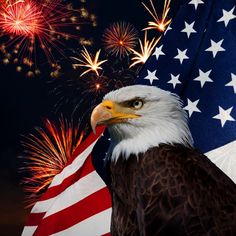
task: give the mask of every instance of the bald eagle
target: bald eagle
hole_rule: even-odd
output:
[[[107,125],[111,136],[110,157],[111,188],[113,201],[111,235],[159,235],[163,236],[192,235],[220,235],[225,236],[236,235],[236,185],[205,156],[193,148],[193,140],[188,127],[186,114],[182,107],[182,103],[178,96],[174,94],[155,87],[139,85],[135,85],[122,88],[105,95],[103,102],[94,108],[91,117],[91,125],[94,131],[97,125]]]

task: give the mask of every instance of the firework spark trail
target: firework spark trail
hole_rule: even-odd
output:
[[[9,7],[19,3],[19,2],[23,2],[26,0],[14,0],[16,1],[12,0],[6,0],[4,1],[5,0],[1,1],[5,3],[2,4],[6,4],[8,8]]]
[[[29,177],[25,177],[23,181],[25,188],[26,193],[28,193],[27,203],[29,207],[36,202],[43,190],[45,190],[51,182],[54,176],[60,172],[65,166],[71,158],[74,151],[78,146],[80,144],[84,134],[79,134],[78,128],[64,119],[60,119],[59,127],[55,124],[46,119],[45,125],[45,129],[40,128],[36,128],[36,134],[31,134],[25,138],[25,140],[21,143],[24,148],[24,154],[22,157],[25,161],[26,167],[22,168],[24,172],[29,172],[31,176]]]
[[[82,76],[91,71],[95,72],[98,77],[99,75],[98,70],[102,70],[102,69],[101,65],[107,61],[108,60],[105,60],[99,61],[99,57],[101,50],[101,49],[97,51],[93,59],[92,57],[85,47],[84,48],[81,53],[81,55],[83,59],[78,58],[74,57],[70,57],[73,59],[80,62],[81,63],[75,64],[73,64],[73,65],[74,68],[81,67],[89,68],[83,72],[80,76]]]
[[[116,22],[111,25],[104,31],[103,38],[105,49],[109,54],[117,56],[122,57],[129,54],[133,48],[137,45],[138,35],[137,31],[130,23],[122,22]]]
[[[152,53],[153,50],[160,39],[160,37],[156,39],[154,37],[151,41],[147,40],[147,32],[145,32],[144,40],[143,42],[139,39],[140,52],[133,49],[132,50],[134,56],[130,59],[134,61],[130,66],[130,68],[139,63],[144,64],[148,58],[149,58]]]
[[[154,20],[155,21],[149,21],[148,23],[148,27],[144,28],[144,30],[156,29],[159,31],[164,32],[167,26],[170,24],[171,20],[172,19],[167,19],[170,8],[170,4],[171,0],[165,0],[163,9],[161,18],[159,18],[153,3],[152,0],[149,0],[151,7],[152,8],[148,8],[142,1],[142,3],[146,10],[147,10]]]

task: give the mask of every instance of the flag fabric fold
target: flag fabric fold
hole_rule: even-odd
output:
[[[162,38],[158,43],[152,55],[141,70],[137,83],[157,86],[163,89],[171,91],[179,95],[182,99],[184,103],[184,108],[187,112],[189,117],[189,126],[194,139],[195,147],[199,149],[204,153],[236,183],[236,68],[235,64],[236,60],[236,0],[183,0],[178,12]]]
[[[102,127],[97,129],[97,135],[90,134],[86,140],[75,150],[72,160],[59,174],[55,176],[48,189],[38,202],[34,206],[31,211],[28,221],[23,231],[22,236],[39,236],[56,235],[60,236],[67,235],[109,235],[110,231],[111,205],[111,199],[109,191],[107,187],[101,178],[97,173],[92,163],[92,158],[91,153],[94,146],[104,131],[104,127]]]

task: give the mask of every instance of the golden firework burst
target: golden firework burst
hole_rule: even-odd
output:
[[[151,55],[154,48],[160,39],[160,37],[156,39],[154,37],[150,42],[147,38],[147,32],[145,32],[145,34],[143,42],[139,39],[139,41],[140,51],[135,51],[137,50],[132,49],[132,53],[135,55],[130,59],[133,61],[134,61],[130,66],[130,68],[135,65],[140,63],[143,64],[146,62],[146,61],[150,56]]]
[[[171,0],[165,0],[163,9],[161,18],[159,18],[156,10],[152,1],[153,0],[149,0],[151,6],[150,8],[142,2],[143,5],[148,12],[152,17],[154,21],[149,21],[148,23],[148,27],[144,28],[143,30],[157,29],[159,31],[164,32],[167,27],[170,23],[172,19],[168,19],[168,15],[170,8],[170,4]]]
[[[22,157],[25,161],[26,165],[23,169],[24,172],[27,172],[30,177],[25,177],[23,180],[25,190],[28,195],[26,200],[29,207],[33,205],[39,198],[43,191],[45,191],[51,182],[55,175],[62,171],[62,170],[70,160],[74,151],[78,146],[81,142],[83,135],[78,132],[78,127],[67,121],[61,118],[58,125],[48,120],[45,121],[45,128],[36,128],[36,134],[31,134],[25,137],[22,143],[24,150],[24,154]]]
[[[105,48],[105,49],[109,54],[117,56],[122,57],[129,54],[133,48],[137,45],[138,35],[138,33],[136,29],[130,23],[122,22],[116,22],[112,24],[104,31],[103,39]]]
[[[99,75],[98,70],[102,70],[102,69],[101,65],[107,61],[108,60],[103,60],[99,61],[99,58],[101,50],[100,48],[96,53],[94,57],[92,57],[85,47],[84,48],[81,53],[81,55],[83,59],[78,58],[74,57],[70,57],[73,59],[80,62],[80,63],[75,64],[71,65],[74,67],[72,68],[82,67],[89,68],[83,72],[80,76],[82,76],[87,73],[91,71],[95,72],[98,76]]]

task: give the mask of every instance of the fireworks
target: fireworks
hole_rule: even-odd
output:
[[[100,102],[104,95],[110,91],[129,85],[134,84],[137,78],[138,67],[129,68],[130,63],[129,60],[120,60],[118,57],[114,60],[109,60],[105,63],[103,67],[103,71],[99,73],[99,77],[94,73],[85,74],[83,77],[79,77],[80,75],[79,70],[73,70],[68,73],[64,74],[63,78],[58,78],[57,80],[53,80],[51,84],[51,94],[56,97],[57,102],[54,107],[54,111],[57,112],[65,109],[68,114],[68,109],[71,108],[71,110],[69,110],[74,116],[83,117],[83,121],[87,119],[88,121],[91,113],[91,108],[99,102]]]
[[[134,47],[136,46],[138,37],[138,34],[136,30],[130,23],[120,22],[116,22],[109,26],[110,27],[106,29],[103,36],[104,44],[106,50],[109,54],[121,57],[129,54]]]
[[[83,93],[89,96],[90,99],[94,98],[94,101],[90,101],[95,103],[95,102],[98,97],[103,97],[110,89],[110,85],[111,81],[108,77],[103,75],[97,76],[94,75],[89,78],[84,79],[83,88]]]
[[[74,33],[80,29],[80,24],[87,22],[96,23],[96,17],[91,18],[91,16],[85,8],[83,8],[83,12],[87,11],[88,19],[83,19],[82,11],[73,9],[71,4],[66,4],[61,0],[8,0],[6,1],[0,0],[0,27],[2,40],[6,41],[1,46],[1,51],[3,55],[10,54],[11,58],[9,62],[17,62],[18,66],[23,65],[30,67],[32,71],[34,65],[37,69],[36,62],[40,62],[45,63],[45,56],[50,65],[58,61],[57,56],[65,57],[65,52],[64,48],[65,44],[68,40],[75,39],[79,40],[80,36]],[[84,37],[83,42],[90,43]],[[24,62],[30,60],[30,64]],[[39,52],[43,50],[43,54]]]
[[[82,76],[87,73],[91,71],[95,72],[98,77],[99,75],[98,70],[102,70],[102,69],[101,65],[107,61],[108,60],[105,60],[99,61],[99,57],[100,53],[101,50],[98,50],[93,59],[92,57],[85,47],[84,48],[81,53],[81,55],[83,59],[78,58],[74,57],[70,57],[73,59],[80,62],[79,64],[73,64],[74,69],[75,68],[78,67],[82,67],[89,68],[83,72],[80,76]]]
[[[45,121],[45,129],[40,128],[36,128],[36,134],[31,134],[27,137],[25,137],[25,141],[23,142],[24,152],[25,153],[23,157],[27,162],[24,171],[29,172],[31,176],[24,179],[25,190],[29,194],[28,199],[28,203],[30,207],[39,197],[41,193],[45,190],[51,182],[54,176],[58,174],[65,166],[71,158],[74,151],[78,146],[81,142],[83,134],[79,134],[77,127],[63,119],[60,119],[59,126],[58,128],[55,123],[53,123],[48,120]]]
[[[164,32],[168,25],[170,24],[171,20],[172,19],[167,19],[168,13],[170,9],[170,4],[171,0],[165,0],[163,9],[161,18],[158,17],[156,10],[152,1],[153,0],[149,0],[150,2],[151,7],[149,8],[143,3],[142,3],[145,8],[149,13],[152,17],[154,21],[149,21],[148,23],[148,27],[143,30],[145,30],[156,29],[162,32]]]
[[[37,34],[40,34],[40,27],[41,23],[44,27],[44,22],[42,13],[38,7],[37,6],[37,5],[30,1],[26,2],[22,0],[23,1],[18,1],[13,4],[8,3],[5,7],[3,4],[1,15],[2,13],[0,24],[3,31],[9,34],[25,37],[32,37]]]
[[[141,52],[135,51],[137,50],[132,49],[134,56],[130,59],[134,61],[130,66],[131,67],[135,65],[140,63],[144,64],[149,57],[152,53],[153,50],[155,46],[159,40],[161,38],[155,39],[154,37],[151,41],[147,40],[147,32],[145,32],[144,41],[142,42],[139,38],[139,43]]]

